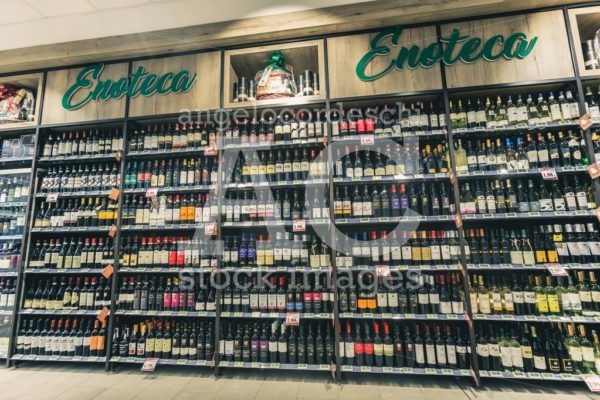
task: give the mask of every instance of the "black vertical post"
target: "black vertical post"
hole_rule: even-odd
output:
[[[474,322],[470,298],[469,277],[466,259],[466,254],[465,249],[467,245],[464,232],[464,227],[461,225],[458,229],[460,245],[460,256],[461,272],[463,284],[464,300],[467,313],[467,322],[470,342],[471,356],[471,367],[476,386],[480,386],[481,381],[476,350],[476,339]],[[457,175],[455,168],[455,150],[450,117],[450,103],[447,84],[445,65],[440,61],[440,66],[443,91],[443,98],[445,110],[445,114],[446,128],[451,161],[451,170],[455,177],[452,185],[455,208],[455,212],[460,215],[460,192]],[[442,47],[441,38],[441,28],[440,24],[436,24],[436,30],[438,41]]]
[[[587,112],[584,92],[575,50],[575,46],[580,44],[574,43],[572,32],[573,27],[571,25],[568,13],[568,7],[563,7],[563,14],[565,22],[572,61],[573,69],[574,69],[578,101],[580,113],[581,116]],[[593,142],[591,136],[591,129],[589,128],[582,131],[586,145],[589,162],[592,163],[600,161],[595,159]],[[600,205],[600,182],[597,178],[592,181],[596,205]]]
[[[105,351],[106,355],[105,370],[109,371],[111,367],[110,361],[113,336],[116,321],[116,305],[118,285],[118,272],[121,266],[120,253],[121,252],[123,203],[125,198],[124,189],[126,163],[128,144],[128,135],[130,96],[125,96],[125,113],[122,126],[123,146],[121,150],[120,169],[119,174],[120,174],[118,206],[118,212],[116,225],[118,231],[113,239],[114,258],[113,262],[114,270],[112,277],[111,288],[111,301],[106,343],[107,343]],[[128,71],[129,77],[132,73],[132,62],[128,63]]]
[[[223,152],[224,142],[223,133],[219,126],[217,133],[218,177],[217,177],[216,191],[218,200],[218,214],[216,223],[217,235],[217,273],[220,273],[222,266],[222,256],[223,252],[222,239],[222,211],[223,204],[222,200],[225,194],[223,187],[223,169],[224,159]],[[215,300],[216,304],[215,313],[214,338],[214,367],[214,373],[216,377],[220,375],[219,364],[220,356],[219,339],[220,335],[221,297],[221,289],[217,288],[215,292]],[[220,59],[220,78],[221,84],[220,91],[219,114],[223,110],[224,102],[224,61],[225,57],[223,49],[221,50]]]
[[[334,317],[333,322],[334,342],[335,368],[334,379],[339,382],[341,379],[341,354],[339,346],[340,340],[339,328],[340,324],[339,315],[339,307],[337,285],[337,279],[336,250],[335,248],[336,242],[335,220],[333,212],[334,200],[334,186],[333,179],[334,167],[332,149],[331,145],[333,140],[332,131],[332,125],[330,119],[330,107],[331,109],[330,98],[329,76],[328,53],[328,42],[327,38],[323,38],[324,54],[324,66],[325,76],[320,79],[325,82],[325,117],[324,126],[327,126],[327,149],[326,147],[327,155],[329,198],[329,235],[331,272],[331,279],[333,298],[333,309]]]
[[[28,249],[30,240],[30,230],[33,225],[37,184],[37,176],[36,172],[37,164],[37,156],[40,150],[40,128],[42,117],[45,91],[47,76],[47,72],[43,72],[43,80],[41,93],[38,93],[40,106],[37,112],[37,121],[35,131],[35,143],[31,166],[29,186],[29,197],[27,201],[25,216],[25,223],[21,240],[20,263],[17,273],[17,278],[15,286],[16,293],[12,316],[12,326],[10,332],[7,355],[6,366],[11,367],[11,358],[14,353],[15,340],[20,322],[20,317],[18,313],[23,300],[25,279],[25,267],[28,263],[29,253]]]

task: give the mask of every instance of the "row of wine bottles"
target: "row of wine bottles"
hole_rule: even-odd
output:
[[[120,323],[113,333],[111,356],[145,358],[201,360],[212,361],[214,352],[214,330],[212,321],[205,322],[201,320],[193,323],[170,319],[162,319],[158,320],[150,320],[139,323]]]
[[[59,281],[57,277],[37,279],[28,279],[24,288],[25,292],[23,304],[23,309],[28,310],[99,310],[105,307],[110,307],[111,299],[111,279],[92,277],[61,277]]]
[[[82,156],[87,156],[107,154],[111,154],[123,149],[123,136],[117,127],[103,130],[98,129],[79,132],[64,132],[61,134],[50,134],[43,140],[41,157],[47,157]]]
[[[0,235],[21,235],[24,231],[26,208],[25,206],[14,206],[10,207],[2,208],[0,212]]]
[[[315,149],[305,149],[283,150],[274,150],[253,152],[249,155],[239,156],[236,160],[233,166],[233,171],[224,171],[224,182],[237,183],[251,183],[262,179],[270,182],[327,178],[328,172],[326,153],[323,155]]]
[[[150,125],[134,130],[128,140],[129,151],[149,151],[198,148],[214,143],[216,144],[216,135],[215,125],[211,122],[206,122],[196,121],[195,123],[181,124],[177,123],[173,125],[172,124]]]
[[[525,100],[519,93],[515,103],[509,95],[504,103],[499,95],[494,105],[488,96],[484,104],[478,98],[475,104],[471,104],[471,99],[467,99],[465,108],[463,107],[462,100],[458,99],[456,108],[452,100],[450,104],[450,122],[454,128],[473,128],[477,127],[494,128],[523,125],[533,125],[577,119],[581,115],[578,103],[570,90],[560,91],[557,100],[552,91],[545,96],[540,92],[536,103],[530,93]]]
[[[452,199],[449,195],[450,190],[449,183],[443,182],[435,183],[427,182],[409,184],[404,183],[384,185],[362,185],[362,189],[359,185],[347,186],[342,188],[336,187],[334,201],[334,214],[335,218],[368,217],[394,217],[403,216],[409,213],[416,213],[426,216],[447,215],[453,213],[455,208]]]
[[[398,142],[394,148],[388,144],[383,152],[382,147],[377,147],[372,150],[360,150],[360,146],[355,146],[352,152],[349,146],[345,146],[343,154],[337,148],[334,166],[334,176],[338,177],[353,178],[401,175],[448,173],[450,169],[449,153],[445,142],[432,145],[425,141],[419,145],[413,141],[406,141],[402,147]]]
[[[126,189],[139,189],[155,187],[180,187],[196,185],[207,185],[217,182],[218,172],[218,165],[215,157],[202,155],[195,158],[190,158],[147,161],[145,162],[131,162],[127,163],[126,171],[124,181]]]
[[[94,237],[90,238],[78,238],[73,237],[63,240],[59,239],[37,240],[31,252],[27,268],[62,269],[99,269],[114,262],[114,248],[111,238]]]
[[[531,274],[493,275],[471,275],[470,292],[473,313],[492,314],[525,315],[594,315],[600,311],[600,289],[593,271],[587,273],[583,271],[577,271],[575,283],[572,275],[554,278],[548,275]]]
[[[600,237],[599,237],[596,223],[585,224],[545,225],[530,230],[524,229],[467,229],[466,236],[468,246],[465,250],[468,262],[476,264],[531,264],[559,263],[563,264],[572,263],[594,263],[600,261]]]
[[[47,173],[42,177],[39,189],[39,193],[48,193],[52,192],[59,193],[108,190],[115,187],[119,187],[121,178],[118,165],[114,163],[105,165],[99,164],[71,165],[55,167],[50,167]]]
[[[177,224],[212,222],[216,222],[218,215],[218,200],[208,194],[185,194],[183,195],[160,195],[155,198],[149,198],[142,195],[137,196],[127,195],[123,205],[123,210],[122,225],[127,226]]]
[[[107,320],[101,322],[94,318],[57,318],[47,319],[26,317],[21,320],[21,325],[17,332],[15,354],[50,356],[61,356],[102,357],[106,355],[106,332]]]
[[[185,236],[143,237],[131,236],[123,240],[124,245],[120,259],[121,266],[129,268],[216,268],[217,264],[216,249],[216,242],[211,242],[202,238]]]
[[[106,197],[84,197],[79,201],[72,199],[62,199],[55,202],[40,202],[39,207],[34,218],[34,228],[63,227],[105,227],[116,223],[118,216],[118,203]]]
[[[122,283],[118,292],[117,303],[117,309],[124,310],[159,311],[215,311],[215,289],[210,286],[210,280],[190,277],[166,276],[155,277],[155,276],[138,275],[121,277]]]
[[[480,370],[491,371],[590,374],[600,374],[600,345],[596,331],[592,329],[590,337],[585,325],[563,324],[485,324],[477,325],[476,350]]]
[[[13,202],[20,202],[27,201],[29,194],[29,175],[19,175],[18,177],[16,176],[4,178],[0,178],[0,203]]]
[[[8,277],[2,277],[0,280],[0,310],[12,310],[15,304],[16,294],[16,279]]]
[[[514,136],[495,140],[491,139],[472,141],[467,141],[466,150],[460,138],[455,153],[456,169],[457,173],[485,171],[510,171],[552,167],[565,167],[580,166],[589,164],[589,158],[583,134],[577,136],[570,130],[565,136],[562,131],[555,133],[548,131],[545,139],[543,133],[539,132],[536,137],[529,133],[526,137]]]
[[[0,271],[14,270],[20,267],[21,263],[21,238],[17,239],[5,240],[0,241],[1,245],[0,250]]]
[[[582,184],[578,176],[574,175],[571,180],[563,176],[559,184],[555,180],[551,185],[540,178],[524,180],[517,180],[516,188],[513,187],[510,179],[502,180],[479,180],[472,182],[464,182],[460,184],[461,214],[490,214],[510,212],[536,212],[593,210],[597,207],[591,184]]]

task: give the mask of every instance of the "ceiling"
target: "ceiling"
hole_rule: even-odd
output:
[[[154,31],[240,19],[264,16],[358,3],[370,2],[374,0],[296,0],[289,2],[274,0],[256,0],[248,1],[222,0],[214,1],[198,0],[0,0],[0,10],[11,10],[0,22],[0,37],[11,39],[0,40],[0,51],[33,46],[120,35]]]

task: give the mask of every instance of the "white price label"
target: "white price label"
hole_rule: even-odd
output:
[[[542,168],[539,170],[544,180],[558,180],[558,176],[556,170],[553,168]]]
[[[158,189],[159,188],[151,188],[147,189],[145,196],[147,198],[153,199],[157,197]]]
[[[300,313],[296,312],[288,312],[286,315],[286,325],[289,326],[299,326],[300,320]]]
[[[306,221],[304,220],[294,220],[293,223],[293,232],[305,232],[306,230]]]
[[[148,357],[142,366],[141,371],[148,372],[152,372],[155,370],[158,360],[158,358],[149,358]]]
[[[374,145],[374,135],[362,135],[361,138],[361,145]]]
[[[377,267],[376,265],[376,270],[377,276],[386,277],[390,276],[390,270],[389,266],[385,265],[378,265]]]
[[[559,276],[563,277],[568,276],[568,274],[564,267],[560,265],[554,264],[546,264],[546,266],[548,270],[552,276]]]
[[[593,392],[600,392],[600,376],[596,375],[586,374],[581,375],[581,377],[586,384],[592,393]]]
[[[205,225],[205,236],[211,236],[216,234],[216,224],[214,223],[209,223]]]
[[[46,197],[46,202],[53,203],[57,202],[57,201],[59,194],[60,193],[53,192],[52,193],[48,193]]]

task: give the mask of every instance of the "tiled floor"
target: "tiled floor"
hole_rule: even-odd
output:
[[[600,395],[591,394],[584,384],[565,383],[561,384],[536,384],[506,381],[487,381],[482,389],[474,389],[470,380],[449,378],[370,376],[351,376],[341,385],[328,380],[323,374],[307,374],[301,376],[284,371],[227,371],[216,380],[210,371],[168,368],[164,367],[154,373],[141,373],[138,369],[126,368],[114,373],[106,373],[98,367],[66,365],[38,365],[26,364],[16,368],[0,368],[0,400],[19,399],[54,400],[119,400],[123,399],[158,400],[201,400],[208,399],[225,400],[229,399],[318,400],[334,399],[363,400],[381,399],[416,400],[575,400],[600,399]]]

